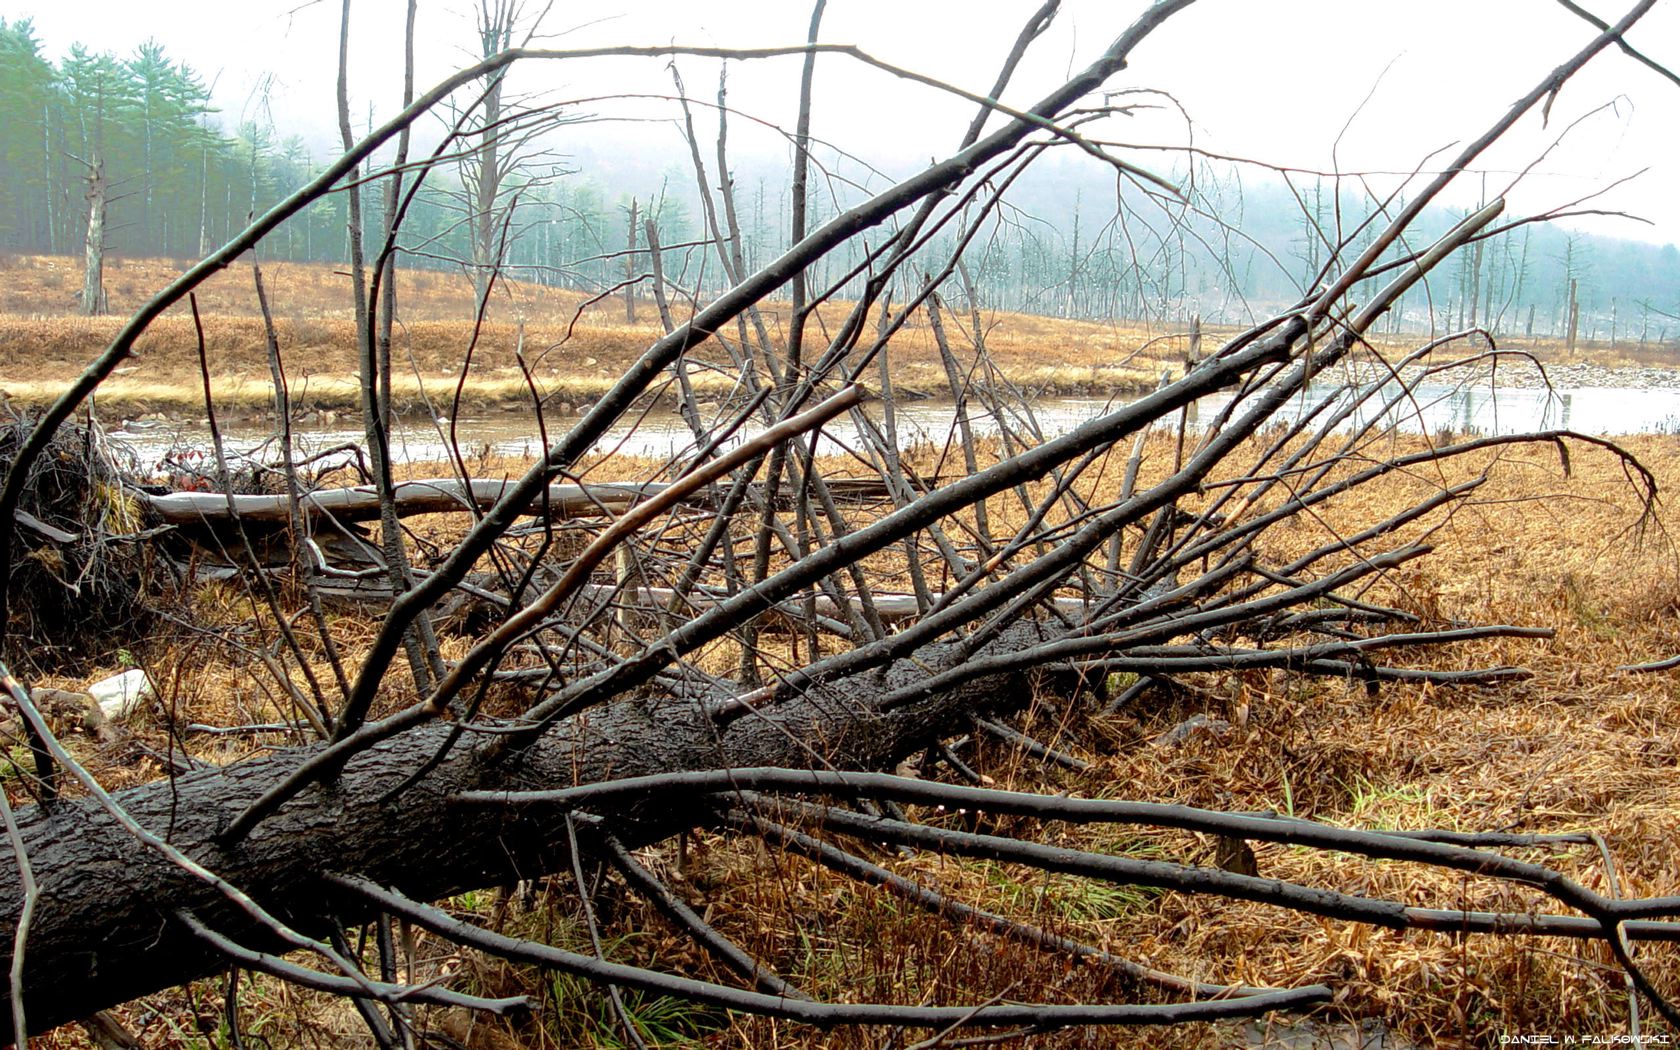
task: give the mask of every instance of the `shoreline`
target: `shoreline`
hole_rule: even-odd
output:
[[[426,376],[423,387],[411,377],[393,385],[393,411],[401,419],[425,419],[451,415],[532,412],[533,395],[521,376],[469,379],[456,398],[456,377]],[[202,386],[196,384],[126,383],[120,377],[104,384],[92,398],[95,415],[112,423],[124,420],[185,422],[206,420]],[[361,385],[349,376],[312,377],[307,387],[296,385],[289,391],[294,418],[314,422],[353,421],[361,417]],[[1157,388],[1125,377],[1108,379],[1099,375],[1091,378],[1058,376],[1005,378],[1033,398],[1084,397],[1138,397]],[[273,419],[273,384],[251,378],[220,377],[211,381],[218,422],[240,424]],[[545,416],[568,419],[585,413],[611,388],[609,383],[561,378],[537,383]],[[38,412],[46,408],[71,380],[16,382],[0,372],[0,407]],[[949,386],[942,380],[938,385],[894,377],[893,392],[899,402],[952,400]],[[694,386],[702,405],[723,399],[733,391],[733,384],[697,381]],[[634,404],[674,409],[679,400],[673,390],[644,394]],[[875,384],[864,384],[869,400],[879,399],[881,391]]]
[[[537,399],[554,419],[587,412],[662,333],[659,329],[591,317],[572,324],[489,321],[477,326],[437,319],[405,323],[393,352],[392,392],[395,412],[406,419],[532,410]],[[984,376],[986,370],[1030,398],[1133,398],[1158,388],[1162,375],[1182,376],[1191,342],[1187,331],[1133,322],[1106,323],[1003,313],[990,315],[983,339],[987,363],[978,368],[973,337],[955,341],[943,352],[926,326],[906,325],[882,357],[889,362],[891,388],[899,401],[953,400],[944,354],[956,356],[959,373]],[[1439,362],[1461,354],[1479,359],[1455,370],[1435,372],[1426,364],[1407,365],[1401,376],[1504,388],[1615,388],[1680,391],[1680,351],[1629,344],[1585,344],[1572,353],[1547,340],[1501,336],[1444,342],[1432,358]],[[165,315],[140,336],[133,353],[94,394],[94,411],[102,420],[202,420],[206,415],[197,331],[189,317]],[[37,411],[54,401],[116,333],[122,318],[0,316],[0,409]],[[355,367],[353,324],[335,316],[278,318],[276,332],[295,417],[350,421],[360,417],[362,389]],[[261,319],[227,313],[206,317],[204,343],[217,415],[232,422],[272,420],[275,400]],[[738,392],[739,347],[721,346],[714,336],[688,351],[690,381],[702,403],[721,401]],[[1337,368],[1332,375],[1367,382],[1387,373],[1385,364],[1364,351]],[[1392,362],[1404,359],[1411,337],[1377,337],[1376,351]],[[637,401],[642,405],[676,405],[674,381],[667,381]],[[1232,335],[1224,327],[1209,325],[1202,330],[1209,350]],[[873,398],[880,395],[880,376],[872,367],[863,379]]]
[[[465,415],[528,414],[533,410],[533,392],[522,374],[471,377],[461,385],[454,375],[406,376],[392,384],[395,416],[408,421]],[[1513,361],[1498,368],[1482,365],[1437,377],[1474,388],[1492,386],[1507,389],[1625,389],[1639,391],[1680,391],[1680,368],[1562,364],[1545,366],[1545,379],[1529,364]],[[91,400],[95,416],[114,426],[123,421],[206,422],[202,381],[171,383],[132,381],[120,375],[104,384]],[[1005,379],[1032,399],[1067,398],[1135,398],[1155,390],[1158,384],[1140,382],[1132,375],[1107,375],[1099,368],[1046,368],[1021,377],[1005,373]],[[361,385],[355,377],[315,375],[291,385],[290,396],[294,419],[306,423],[352,423],[361,417]],[[273,387],[265,378],[221,376],[211,380],[218,421],[234,425],[265,423],[274,417]],[[545,416],[562,420],[586,413],[612,384],[591,376],[552,376],[535,382]],[[43,411],[71,379],[15,381],[0,371],[0,407],[14,413]],[[952,401],[951,389],[943,377],[919,376],[911,369],[909,375],[893,377],[893,393],[899,402]],[[736,389],[717,376],[697,376],[693,386],[703,406],[722,400]],[[678,399],[669,388],[638,397],[637,406],[674,409]],[[1374,365],[1363,361],[1352,368],[1351,378],[1367,383],[1380,374]],[[1407,380],[1419,379],[1425,370],[1413,366],[1400,371]],[[880,397],[878,385],[864,384],[871,401]]]

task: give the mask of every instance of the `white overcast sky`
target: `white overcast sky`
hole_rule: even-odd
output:
[[[1432,150],[1471,139],[1595,32],[1553,0],[1202,0],[1145,41],[1111,87],[1161,89],[1188,112],[1198,147],[1284,164],[1347,171],[1411,170]],[[212,83],[225,120],[270,116],[279,135],[302,134],[323,154],[332,137],[338,3],[295,0],[155,0],[3,0],[0,15],[32,18],[50,57],[57,59],[72,42],[125,55],[150,36]],[[1611,219],[1571,223],[1598,232],[1659,242],[1680,242],[1680,88],[1611,49],[1564,90],[1544,130],[1536,114],[1486,163],[1490,191],[1536,159],[1567,125],[1592,111],[1545,158],[1511,203],[1527,211],[1563,203],[1650,169],[1590,205],[1636,212],[1654,225]],[[856,44],[883,59],[983,92],[1035,0],[830,0],[821,35],[826,42]],[[679,43],[738,46],[800,43],[809,17],[808,3],[732,0],[555,0],[546,19],[543,47]],[[952,147],[973,109],[929,89],[899,82],[837,56],[819,61],[815,133],[898,170]],[[1055,27],[1039,41],[1005,101],[1027,104],[1092,60],[1145,5],[1139,0],[1066,0]],[[400,103],[403,0],[355,0],[353,97],[357,123],[391,115]],[[520,86],[556,99],[671,90],[663,59],[546,63],[521,72]],[[472,0],[420,0],[421,87],[469,60]],[[731,66],[731,104],[790,127],[798,80],[797,58]],[[590,149],[672,149],[679,144],[669,126],[614,123],[567,130]],[[1662,0],[1628,38],[1670,69],[1680,71],[1680,0]],[[1188,131],[1181,116],[1107,121],[1103,137],[1182,144]],[[692,96],[714,94],[717,63],[686,59],[681,64]],[[1607,22],[1618,19],[1630,0],[1585,0]],[[1165,171],[1173,159],[1139,153],[1139,162]],[[1482,186],[1478,178],[1461,190],[1457,203],[1470,203]],[[656,113],[598,104],[592,112]],[[1352,117],[1334,158],[1330,147]]]

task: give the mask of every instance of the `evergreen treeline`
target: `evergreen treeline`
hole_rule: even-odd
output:
[[[191,256],[213,246],[239,227],[253,207],[264,207],[302,179],[308,162],[299,140],[277,143],[252,124],[229,137],[214,120],[205,84],[187,65],[171,60],[160,43],[147,40],[128,57],[93,53],[76,44],[56,66],[44,57],[30,21],[0,22],[0,171],[0,247],[48,253],[80,253],[86,239],[88,178],[96,164],[103,166],[110,200],[106,245],[112,250],[131,255]]]
[[[313,175],[316,164],[299,137],[282,138],[260,123],[225,130],[199,75],[149,40],[126,58],[74,46],[56,65],[45,57],[29,20],[0,21],[0,250],[79,255],[87,239],[89,178],[99,164],[106,182],[105,247],[117,255],[187,258],[205,253]],[[1287,188],[1210,165],[1171,176],[1193,190],[1190,208],[1115,185],[1112,172],[1087,162],[1051,157],[1014,182],[1007,207],[987,213],[961,276],[987,306],[1074,317],[1178,320],[1193,314],[1234,323],[1294,300],[1324,259],[1327,240],[1313,229],[1354,232],[1369,213],[1370,203],[1336,197],[1325,181]],[[520,278],[597,293],[648,269],[643,235],[630,236],[631,214],[656,221],[668,278],[681,288],[713,295],[724,278],[709,249],[681,246],[706,232],[692,174],[677,161],[688,151],[673,133],[671,151],[654,157],[576,148],[561,165],[517,169],[498,190],[498,206],[509,211],[504,262]],[[1391,318],[1400,328],[1488,323],[1507,333],[1562,334],[1574,282],[1583,337],[1680,338],[1680,253],[1677,249],[1573,232],[1540,223],[1518,229],[1471,249]],[[404,221],[408,266],[456,268],[472,257],[461,173],[434,171]],[[732,173],[743,260],[750,269],[787,247],[788,175],[779,164],[746,160]],[[272,258],[340,263],[346,258],[346,198],[331,194],[277,232],[264,248]],[[812,285],[825,288],[862,260],[863,244],[820,263]],[[811,199],[812,227],[852,202],[830,194],[842,179],[825,181]],[[927,245],[928,269],[940,264],[962,230],[953,223]],[[1463,215],[1437,209],[1420,224],[1432,235]],[[368,207],[368,244],[375,245],[378,208]],[[852,172],[864,187],[880,177]],[[860,291],[855,279],[840,294]]]
[[[73,45],[60,63],[49,62],[29,20],[0,21],[0,251],[80,255],[87,240],[89,179],[98,164],[108,187],[104,247],[110,254],[137,257],[197,258],[231,237],[252,215],[267,209],[313,177],[318,167],[300,137],[280,138],[266,125],[247,121],[228,133],[211,105],[206,84],[187,64],[171,59],[161,44],[148,40],[126,58]],[[591,289],[609,286],[624,276],[624,260],[612,254],[625,246],[625,220],[589,179],[538,179],[521,173],[506,181],[499,198],[515,210],[506,251],[508,263],[527,279]],[[470,258],[460,180],[452,171],[438,171],[408,212],[404,225],[407,266],[451,266]],[[278,229],[264,247],[272,259],[342,263],[347,258],[347,197],[337,192]],[[677,242],[692,236],[677,200],[660,211],[666,241]],[[368,244],[375,245],[378,208],[366,207]]]

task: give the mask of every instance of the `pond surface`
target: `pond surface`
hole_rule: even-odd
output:
[[[1680,390],[1624,386],[1560,388],[1490,387],[1423,383],[1383,421],[1405,431],[1505,434],[1552,428],[1613,435],[1649,432],[1680,432]],[[451,440],[469,460],[487,454],[517,459],[534,459],[542,450],[538,429],[528,416],[499,414],[458,420],[454,425],[407,420],[392,437],[395,459],[422,463],[446,460]],[[599,449],[662,459],[694,448],[694,433],[675,411],[661,407],[626,419],[598,444]],[[1052,397],[1033,401],[1030,424],[1024,412],[1005,412],[1010,432],[1028,434],[1034,425],[1044,437],[1054,437],[1126,403],[1126,398]],[[130,423],[111,431],[111,438],[135,453],[148,471],[173,450],[210,448],[209,428],[196,423]],[[900,447],[922,444],[944,445],[955,429],[955,405],[948,401],[923,400],[899,403],[894,412]],[[360,428],[343,424],[300,426],[294,431],[300,456],[361,443]],[[224,429],[224,444],[230,453],[261,455],[274,444],[267,428]],[[827,427],[823,452],[862,448],[857,424],[844,416]],[[970,427],[980,436],[999,434],[999,420],[980,403],[969,402]],[[1229,403],[1229,394],[1202,399],[1192,412],[1191,424],[1212,422]],[[1279,417],[1291,419],[1334,391],[1328,388],[1296,399]],[[883,406],[874,402],[865,409],[878,426],[883,423]],[[1379,412],[1375,400],[1355,415],[1363,423]],[[576,419],[550,419],[551,438]],[[739,434],[756,434],[757,426],[747,426]]]

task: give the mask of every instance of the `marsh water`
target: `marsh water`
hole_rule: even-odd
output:
[[[1402,399],[1398,387],[1361,407],[1347,425],[1372,421],[1408,432],[1505,434],[1553,428],[1614,435],[1648,432],[1680,432],[1680,389],[1643,386],[1586,386],[1571,388],[1490,387],[1423,383]],[[494,413],[452,421],[406,420],[393,437],[394,459],[412,462],[445,461],[453,444],[469,462],[487,456],[518,460],[535,458],[543,448],[540,432],[528,414]],[[695,447],[695,433],[673,409],[656,408],[626,417],[598,443],[597,449],[664,459]],[[1045,397],[1030,402],[1031,412],[1005,411],[1003,420],[1011,434],[1053,437],[1124,405],[1129,398]],[[134,451],[143,469],[153,469],[166,454],[210,448],[209,429],[200,422],[127,422],[111,431],[112,440]],[[921,400],[898,403],[893,412],[900,447],[927,444],[942,446],[955,432],[956,407],[951,401]],[[361,432],[353,419],[326,425],[300,425],[295,431],[299,454],[308,455],[361,442]],[[230,453],[261,455],[273,443],[269,426],[258,424],[224,429],[224,445]],[[843,417],[826,428],[823,452],[862,448],[857,422]],[[966,405],[974,434],[995,436],[1004,428],[987,406],[973,400]],[[1229,403],[1229,394],[1202,399],[1189,414],[1192,426],[1214,424]],[[1296,398],[1278,417],[1292,420],[1335,392],[1329,387]],[[576,418],[553,418],[548,421],[550,439],[559,436]],[[871,402],[865,410],[878,427],[884,425],[884,406]],[[737,430],[735,441],[757,432],[751,423]]]

